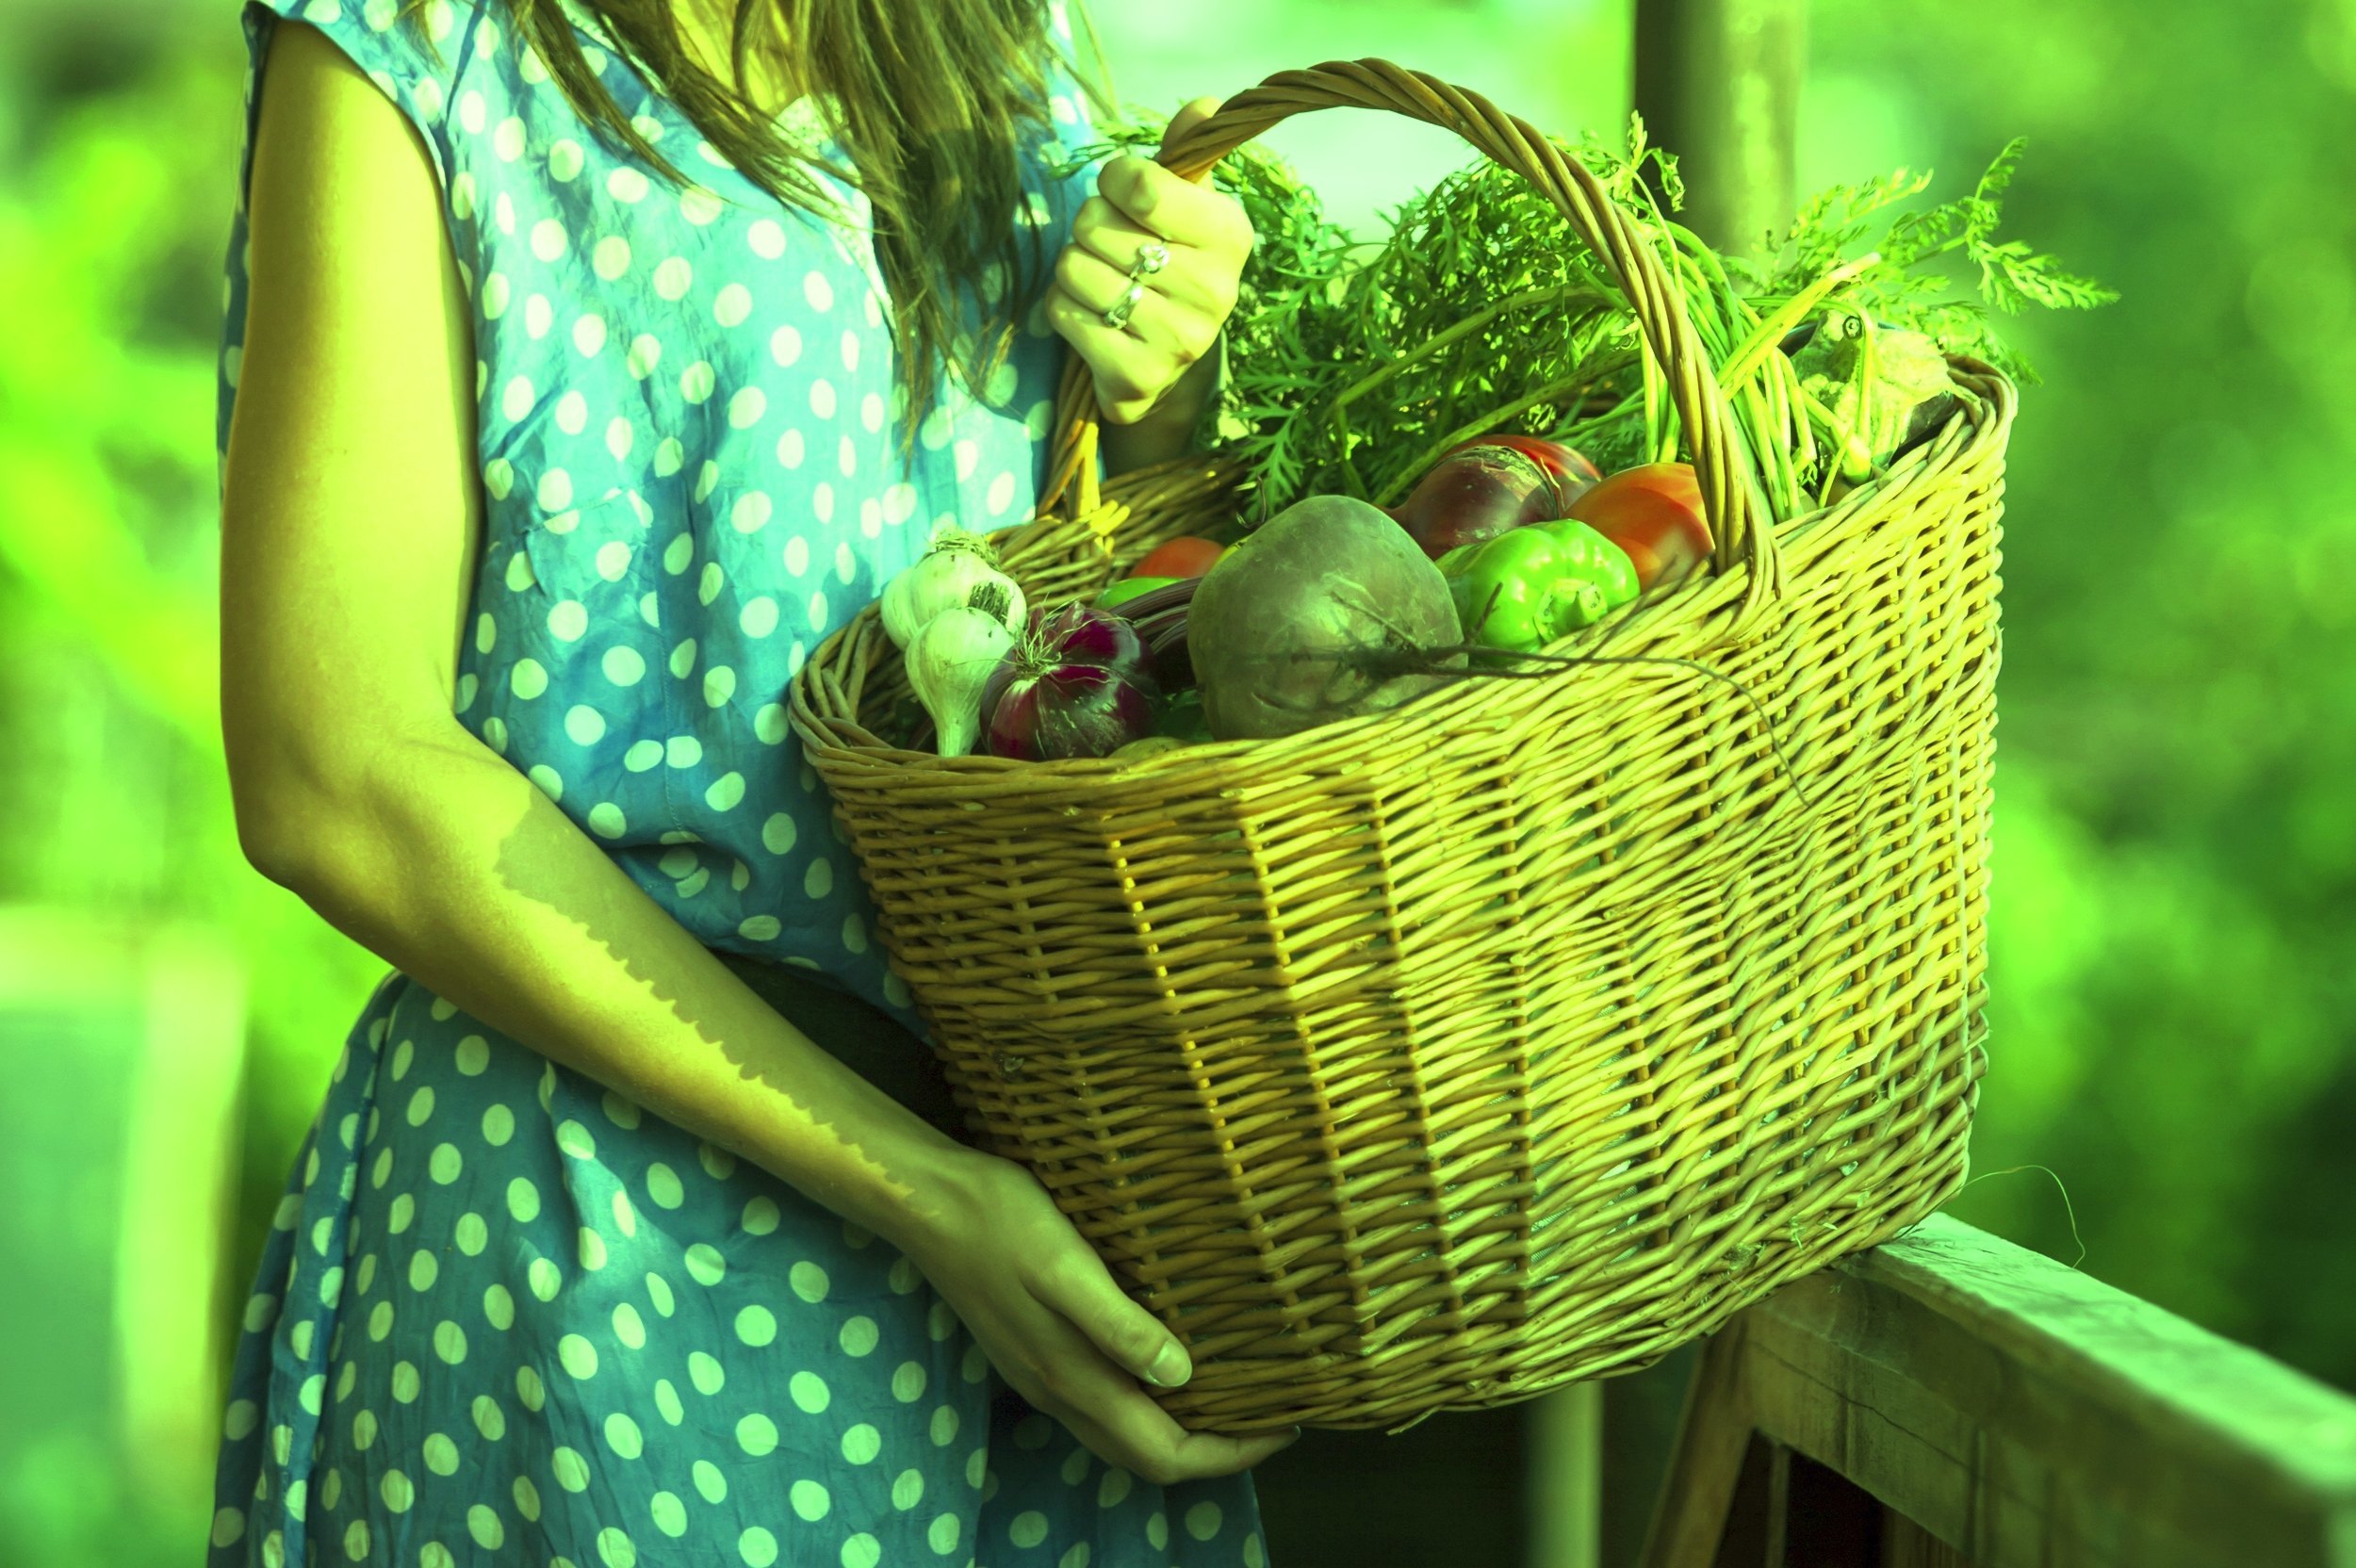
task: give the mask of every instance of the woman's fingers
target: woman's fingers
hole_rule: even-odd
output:
[[[1176,1336],[1146,1309],[1122,1291],[1101,1258],[1073,1233],[1074,1244],[1044,1258],[1034,1286],[1041,1302],[1075,1326],[1108,1360],[1136,1378],[1161,1387],[1179,1387],[1191,1377],[1191,1361]]]
[[[1204,276],[1222,275],[1202,253],[1186,245],[1165,239],[1132,223],[1100,195],[1086,201],[1074,218],[1072,242],[1104,265],[1126,286],[1128,271],[1137,263],[1141,248],[1150,244],[1164,247],[1169,258],[1162,270],[1143,276],[1149,288],[1189,309],[1221,317],[1233,306]]]

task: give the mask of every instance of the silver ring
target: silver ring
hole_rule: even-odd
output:
[[[1158,242],[1150,241],[1139,244],[1135,261],[1128,274],[1133,281],[1142,276],[1159,272],[1168,265],[1170,258],[1169,248]]]
[[[1147,290],[1142,282],[1133,281],[1119,300],[1103,313],[1103,319],[1108,327],[1119,329],[1126,326],[1136,306]]]

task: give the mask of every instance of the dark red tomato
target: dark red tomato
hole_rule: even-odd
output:
[[[1563,517],[1572,502],[1596,480],[1595,466],[1573,449],[1540,438],[1510,434],[1476,436],[1448,449],[1390,514],[1433,560],[1461,546],[1481,542],[1517,527]]]
[[[1196,536],[1180,536],[1165,542],[1140,560],[1130,569],[1129,576],[1171,579],[1198,578],[1206,573],[1227,547],[1213,541]]]
[[[1626,469],[1602,480],[1577,499],[1567,514],[1587,524],[1628,553],[1644,590],[1677,580],[1709,562],[1715,547],[1704,515],[1697,478],[1691,464],[1661,463]]]

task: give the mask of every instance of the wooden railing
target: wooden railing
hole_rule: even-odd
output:
[[[1941,1216],[1895,1241],[1788,1287],[1737,1318],[1705,1347],[1642,1562],[1651,1568],[2356,1568],[2356,1399],[2068,1267]]]

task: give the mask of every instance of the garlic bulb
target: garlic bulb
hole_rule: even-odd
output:
[[[939,612],[919,631],[905,654],[909,685],[934,721],[938,753],[945,758],[969,755],[981,731],[980,700],[985,684],[1016,640],[1013,632],[990,612],[959,604]]]
[[[995,552],[982,536],[949,529],[938,536],[924,557],[892,579],[881,598],[881,616],[885,632],[904,651],[935,617],[951,608],[973,608],[990,614],[1010,630],[1022,627],[1027,608],[1021,588],[994,566]]]

